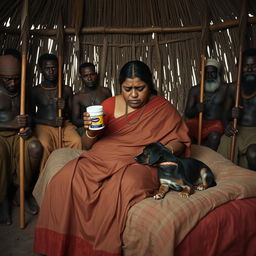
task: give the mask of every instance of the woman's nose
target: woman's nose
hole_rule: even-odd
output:
[[[138,95],[138,93],[136,89],[134,87],[132,90],[132,97],[137,97]]]

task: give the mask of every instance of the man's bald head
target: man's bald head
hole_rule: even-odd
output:
[[[21,71],[20,61],[18,59],[11,55],[3,55],[5,56],[0,56],[0,76],[15,76],[20,75]]]

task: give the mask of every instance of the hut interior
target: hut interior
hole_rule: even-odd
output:
[[[153,71],[156,86],[160,94],[164,96],[174,104],[181,113],[183,112],[187,94],[190,87],[200,82],[201,56],[216,58],[223,64],[224,72],[224,79],[229,83],[236,81],[236,67],[239,47],[242,43],[244,47],[255,47],[256,41],[255,17],[256,3],[252,0],[243,1],[237,0],[227,1],[183,0],[179,1],[159,0],[123,1],[110,0],[106,1],[97,0],[51,1],[29,1],[28,7],[24,6],[25,1],[1,0],[0,31],[1,50],[8,48],[14,48],[21,50],[21,36],[26,33],[25,40],[27,44],[28,82],[32,85],[38,84],[41,80],[37,65],[37,60],[40,54],[48,52],[58,54],[58,48],[63,56],[63,73],[66,83],[73,87],[75,91],[79,89],[79,83],[77,73],[78,65],[85,61],[89,61],[95,64],[100,75],[100,84],[110,88],[113,94],[119,93],[118,79],[118,73],[123,64],[130,60],[138,59],[146,62]]]
[[[121,67],[128,61],[137,59],[146,62],[153,72],[154,80],[158,93],[173,103],[180,113],[183,114],[189,89],[200,82],[202,56],[206,58],[212,57],[220,61],[223,67],[224,80],[228,83],[235,83],[237,79],[237,65],[240,48],[256,47],[256,0],[156,0],[49,0],[45,1],[41,0],[34,1],[28,0],[0,0],[0,53],[9,48],[15,48],[25,55],[27,65],[26,88],[40,83],[42,78],[37,65],[38,57],[44,53],[53,53],[63,58],[63,79],[75,92],[79,90],[81,82],[77,74],[79,65],[86,61],[94,63],[100,76],[100,84],[111,89],[113,95],[119,94],[118,75]],[[36,217],[27,219],[27,227],[21,231],[18,226],[18,221],[10,227],[0,227],[1,239],[0,252],[1,256],[14,255],[32,255],[33,227]]]

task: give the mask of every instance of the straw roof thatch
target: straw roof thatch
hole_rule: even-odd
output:
[[[222,62],[224,69],[224,77],[227,82],[232,82],[236,80],[236,68],[238,49],[242,40],[245,47],[256,47],[256,0],[130,0],[35,0],[28,2],[28,24],[29,28],[28,55],[28,73],[31,85],[39,83],[41,78],[36,64],[39,55],[46,52],[51,52],[57,54],[58,46],[62,45],[64,54],[64,77],[66,82],[76,90],[80,87],[77,78],[77,68],[81,62],[88,61],[93,62],[97,66],[100,77],[101,84],[110,88],[114,94],[119,93],[119,86],[117,80],[120,67],[126,62],[133,59],[139,59],[147,63],[153,72],[157,89],[163,95],[174,103],[181,113],[184,109],[187,93],[190,87],[198,83],[200,79],[201,60],[200,56],[203,52],[206,57],[213,57]],[[25,0],[0,0],[0,35],[1,49],[12,48],[20,49],[21,22],[22,10]],[[58,37],[58,29],[63,32],[63,40]]]

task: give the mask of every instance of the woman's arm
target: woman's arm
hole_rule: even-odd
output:
[[[171,141],[165,145],[174,155],[178,156],[182,155],[185,151],[185,147],[184,143],[177,141]]]
[[[91,124],[92,123],[91,120],[89,113],[85,112],[83,116],[84,123],[84,127],[85,131],[82,136],[81,138],[82,140],[83,149],[88,150],[89,150],[98,139],[99,136],[102,132],[102,130],[89,130],[89,127]]]

